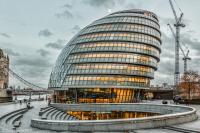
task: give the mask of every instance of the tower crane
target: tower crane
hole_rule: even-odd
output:
[[[175,9],[173,5],[172,0],[169,0],[170,5],[173,12],[175,18],[175,22],[174,26],[176,30],[175,37],[175,67],[174,80],[174,84],[176,88],[177,89],[180,79],[179,64],[179,56],[180,40],[180,29],[183,27],[185,27],[185,24],[183,24],[182,19],[184,14],[183,13],[179,7],[179,9],[181,12],[180,17],[177,17],[177,15]]]
[[[183,58],[184,64],[184,73],[188,72],[187,71],[187,61],[192,59],[187,55],[189,54],[189,50],[188,49],[186,55],[181,47],[180,47],[182,52],[184,56]]]
[[[183,58],[182,58],[184,62],[184,73],[188,72],[187,71],[187,61],[192,59],[189,57],[189,51],[188,49],[186,55],[185,52],[184,52],[182,47],[180,44],[179,47],[181,51],[183,54]],[[168,24],[169,27],[174,37],[175,39],[176,37],[176,36],[170,24]]]

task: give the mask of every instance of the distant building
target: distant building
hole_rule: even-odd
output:
[[[7,102],[12,100],[12,97],[11,92],[7,91],[6,89],[8,88],[9,76],[9,58],[8,56],[4,54],[2,49],[0,49],[0,102]]]
[[[157,85],[155,86],[151,86],[150,89],[146,90],[145,89],[146,95],[151,99],[163,99],[168,100],[173,99],[173,92],[174,86],[172,85],[168,85],[167,83],[163,83],[161,86]]]

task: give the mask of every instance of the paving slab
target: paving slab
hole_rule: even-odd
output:
[[[16,133],[17,131],[21,133],[57,133],[53,131],[40,130],[35,128],[30,127],[30,122],[32,118],[39,118],[38,112],[39,113],[41,107],[46,107],[48,103],[46,102],[48,101],[35,101],[37,102],[32,102],[31,105],[35,107],[34,108],[25,113],[22,119],[21,120],[22,123],[20,129],[19,127],[16,131],[14,130],[9,130],[0,128],[0,133]],[[10,103],[8,104],[0,104],[0,109],[1,111],[0,116],[1,116],[9,112],[22,108],[26,106],[26,104],[16,104]],[[174,125],[174,126],[188,129],[193,129],[199,131],[200,131],[200,119],[199,119],[196,121],[192,122],[178,125]],[[157,128],[159,129],[151,129],[141,130],[137,130],[130,133],[177,133],[179,132],[172,131],[165,129]],[[200,118],[200,105],[189,105],[196,108],[197,109],[197,113],[199,116]],[[160,100],[158,101],[147,101],[148,103],[159,104],[163,101]],[[172,102],[170,101],[168,102],[172,104]],[[99,132],[94,132],[97,133]],[[61,131],[60,133],[62,133]],[[69,131],[68,133],[70,133]]]

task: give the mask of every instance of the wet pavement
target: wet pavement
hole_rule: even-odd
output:
[[[3,128],[5,127],[4,125],[0,125],[0,133],[38,133],[57,133],[53,131],[51,131],[41,130],[30,127],[30,123],[32,118],[39,118],[39,116],[38,114],[41,107],[46,107],[48,103],[47,103],[46,99],[45,101],[39,101],[31,102],[31,106],[34,106],[34,108],[30,110],[25,113],[24,114],[21,120],[21,125],[17,130],[9,129],[10,130]],[[26,104],[24,103],[20,104],[20,103],[15,104],[13,103],[8,103],[6,104],[0,104],[0,117],[9,112],[11,112],[18,109],[26,107]],[[173,125],[176,127],[180,127],[182,128],[195,130],[200,131],[200,119],[196,120],[196,121],[179,125]],[[149,129],[147,130],[138,130],[132,133],[179,133],[177,132],[165,129]],[[197,113],[200,117],[200,105],[191,105],[191,106],[196,108],[197,109]],[[149,103],[159,104],[162,102],[160,101],[152,101]],[[1,122],[0,124],[2,124]]]
[[[30,127],[30,123],[32,118],[39,118],[39,116],[38,114],[41,107],[46,107],[48,103],[47,103],[46,99],[45,101],[37,101],[31,102],[31,106],[35,107],[34,108],[30,110],[23,114],[23,116],[21,120],[21,126],[15,130],[11,127],[8,129],[9,128],[5,125],[6,124],[1,122],[0,129],[0,133],[55,133],[57,132],[41,130]],[[17,110],[26,107],[26,103],[21,103],[23,104],[17,103],[3,103],[5,104],[0,104],[0,108],[1,114],[0,112],[0,117],[6,114],[15,110]],[[27,99],[29,98],[26,96],[20,96],[19,95],[18,100]],[[34,96],[31,98],[35,98],[39,96]]]

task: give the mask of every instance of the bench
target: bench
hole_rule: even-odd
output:
[[[47,116],[43,115],[41,118],[41,119],[46,120],[47,120]]]
[[[13,125],[15,128],[19,127],[21,125],[21,121],[19,120],[17,121],[15,121]]]
[[[44,113],[44,111],[39,111],[39,116],[42,116]]]
[[[42,111],[49,108],[50,107],[44,107],[39,109],[41,110],[39,111]]]
[[[51,107],[42,107],[44,108],[40,108],[39,115],[40,116],[41,116],[48,111],[52,109]]]

